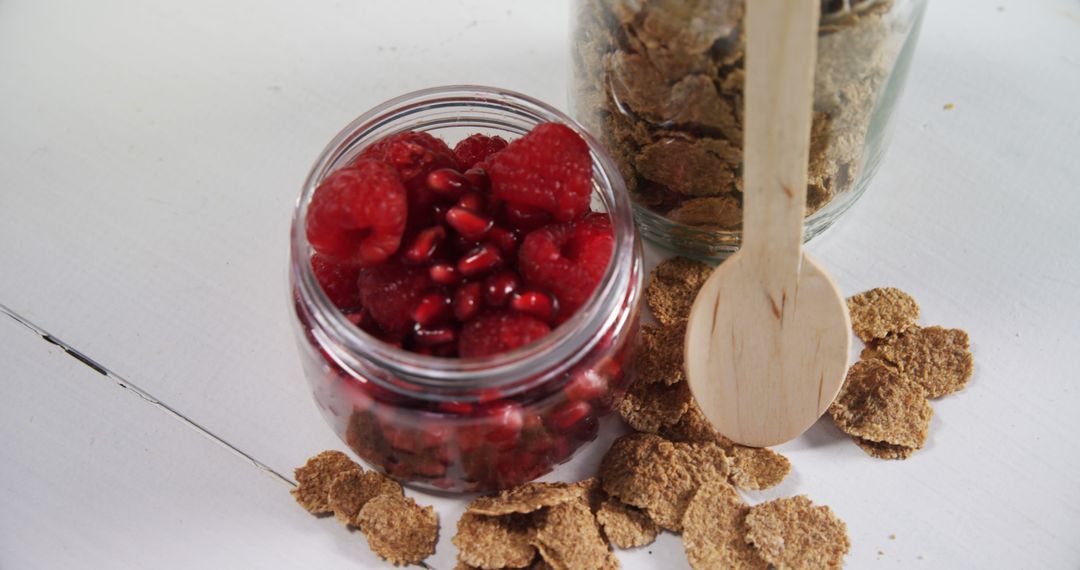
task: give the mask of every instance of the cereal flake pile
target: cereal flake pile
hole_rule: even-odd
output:
[[[437,517],[432,507],[421,507],[412,499],[404,496],[401,485],[381,474],[365,470],[342,452],[333,450],[323,452],[309,459],[305,465],[294,470],[298,485],[291,492],[298,503],[314,515],[333,514],[339,522],[359,528],[366,536],[370,547],[378,556],[395,564],[416,564],[434,553],[438,532]]]
[[[922,327],[916,324],[921,309],[911,296],[896,288],[877,288],[849,298],[848,305],[854,331],[866,344],[859,361],[850,368],[844,385],[829,411],[836,425],[869,455],[885,459],[906,459],[925,445],[933,412],[928,400],[952,394],[964,388],[973,373],[974,360],[970,351],[968,333],[959,329],[946,329],[938,326]]]
[[[608,570],[620,567],[612,548],[628,549],[650,545],[662,531],[680,533],[689,564],[694,570],[715,568],[792,569],[841,568],[850,544],[845,525],[828,506],[816,505],[805,496],[785,497],[752,506],[744,502],[737,490],[762,490],[778,485],[792,469],[787,458],[769,449],[740,446],[715,431],[700,411],[688,387],[682,368],[683,335],[693,299],[712,271],[708,265],[679,257],[662,262],[653,272],[645,297],[658,325],[645,325],[636,365],[638,373],[618,411],[635,431],[616,440],[602,459],[597,476],[574,483],[530,483],[472,501],[458,521],[453,543],[458,550],[457,570],[540,569],[571,570]],[[853,330],[867,344],[829,411],[837,426],[868,454],[878,458],[905,459],[924,446],[933,412],[928,401],[963,389],[973,372],[973,360],[965,331],[918,325],[919,307],[912,297],[897,289],[882,287],[849,298]],[[327,450],[296,471],[295,499],[312,514],[333,513],[340,522],[361,528],[375,553],[394,564],[417,564],[434,552],[439,527],[433,510],[403,496],[401,485],[375,472],[366,472],[340,452]]]

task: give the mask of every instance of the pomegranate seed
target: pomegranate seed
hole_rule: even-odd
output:
[[[486,280],[485,302],[492,307],[503,307],[520,285],[520,279],[517,274],[511,271],[502,271],[488,277]]]
[[[517,250],[518,244],[518,236],[513,232],[501,227],[495,226],[488,231],[487,237],[491,241],[505,254],[512,254]]]
[[[439,244],[446,236],[446,230],[441,226],[435,226],[423,230],[419,233],[411,245],[406,251],[404,255],[405,260],[414,263],[423,263],[430,260]]]
[[[451,300],[448,296],[437,293],[432,293],[422,297],[412,313],[412,319],[422,327],[431,327],[449,320],[451,313]]]
[[[482,239],[493,226],[493,220],[473,210],[460,207],[450,208],[446,214],[446,223],[467,239],[476,241]]]
[[[564,430],[572,427],[587,416],[591,410],[591,406],[588,403],[581,401],[575,402],[567,402],[561,405],[552,412],[551,416],[551,420],[555,427]]]
[[[438,194],[455,197],[459,196],[469,189],[471,185],[470,181],[461,173],[454,169],[448,168],[431,171],[426,178],[426,185],[428,189]]]
[[[486,170],[480,167],[474,167],[465,171],[464,175],[468,180],[474,189],[484,192],[488,191],[490,187],[490,180]]]
[[[564,390],[565,395],[569,401],[584,401],[591,400],[602,397],[607,393],[608,387],[607,378],[592,368],[588,368],[574,373]]]
[[[553,322],[558,311],[557,302],[553,297],[543,292],[534,290],[528,290],[515,294],[511,300],[511,307],[516,311],[524,313],[535,317],[546,322]]]
[[[416,342],[422,346],[429,347],[453,342],[457,338],[456,328],[448,326],[429,328],[423,327],[418,324],[413,331],[413,337]]]
[[[485,202],[484,196],[480,193],[475,191],[470,191],[461,197],[456,204],[457,207],[464,208],[478,212],[484,210]]]
[[[458,321],[464,322],[471,320],[479,311],[482,305],[482,284],[477,282],[463,284],[455,292],[453,302],[453,312]]]
[[[446,466],[432,458],[413,462],[413,472],[417,475],[428,478],[439,478],[446,474]]]
[[[442,422],[438,422],[429,420],[423,424],[420,434],[420,442],[424,449],[441,448],[451,441],[454,434],[452,427]]]
[[[429,270],[431,280],[437,284],[442,285],[455,285],[460,279],[456,268],[453,264],[445,263],[438,263],[431,266]]]
[[[458,262],[457,267],[460,273],[465,277],[474,277],[482,274],[498,266],[503,262],[502,257],[497,247],[488,243],[484,243],[465,254]]]

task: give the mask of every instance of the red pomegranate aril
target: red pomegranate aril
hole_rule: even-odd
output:
[[[441,242],[446,236],[446,230],[441,226],[435,226],[423,230],[419,233],[413,242],[405,252],[404,255],[405,260],[412,263],[423,263],[431,260],[436,250]]]
[[[429,268],[431,280],[437,284],[442,285],[454,285],[461,280],[455,265],[448,263],[436,263]]]
[[[463,322],[469,321],[479,313],[483,302],[482,297],[483,287],[481,282],[471,282],[460,286],[455,292],[453,300],[453,312],[458,321]]]
[[[483,211],[486,203],[484,195],[477,191],[470,191],[465,194],[457,201],[456,206],[477,212]]]
[[[509,271],[501,271],[488,277],[485,282],[485,300],[488,306],[495,307],[500,307],[504,306],[521,284],[520,278],[515,272]]]
[[[526,290],[515,294],[511,300],[511,308],[516,311],[530,315],[546,322],[553,322],[558,311],[557,301],[552,296],[540,291],[534,290]]]
[[[492,229],[493,225],[493,220],[481,214],[476,211],[458,206],[447,211],[446,216],[446,223],[467,239],[477,241],[484,238],[488,231]]]
[[[502,392],[495,388],[488,388],[480,391],[477,397],[478,404],[482,406],[488,406],[499,402],[502,400],[503,396]]]
[[[562,430],[569,429],[589,415],[592,407],[586,402],[579,401],[575,402],[567,402],[561,405],[554,410],[551,415],[551,420],[554,426]]]
[[[425,182],[428,189],[438,194],[456,198],[471,188],[471,183],[463,174],[454,169],[444,168],[445,169],[434,170],[428,174]]]
[[[453,342],[457,337],[457,332],[455,328],[449,326],[433,327],[429,328],[418,325],[414,329],[412,335],[417,344],[424,347],[431,347],[445,344]]]
[[[467,170],[464,175],[469,181],[473,188],[479,191],[486,192],[490,189],[490,179],[485,169],[478,167],[474,167]]]
[[[586,369],[575,372],[564,389],[564,393],[568,400],[575,401],[586,401],[596,399],[606,395],[608,388],[607,378],[592,367]]]
[[[438,293],[431,293],[422,297],[412,313],[412,318],[422,327],[432,327],[444,323],[452,317],[451,300],[448,296]]]
[[[439,478],[446,474],[447,467],[434,458],[423,458],[413,463],[413,472],[417,475],[427,478]]]
[[[502,257],[497,247],[488,243],[484,243],[465,254],[458,262],[457,269],[464,277],[469,278],[479,276],[497,267],[502,264]]]
[[[518,247],[519,240],[517,235],[513,232],[502,227],[496,226],[490,229],[487,234],[487,239],[498,247],[502,253],[509,255],[515,253]]]

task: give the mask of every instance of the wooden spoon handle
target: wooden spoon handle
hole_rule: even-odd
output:
[[[745,254],[753,257],[763,272],[762,279],[780,279],[787,283],[797,277],[801,258],[813,97],[813,78],[816,56],[820,4],[819,0],[753,0],[746,2],[747,36],[744,139],[744,242]]]

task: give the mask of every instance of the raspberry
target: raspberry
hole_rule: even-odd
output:
[[[367,158],[381,161],[396,169],[408,193],[408,214],[411,226],[418,225],[429,225],[434,223],[433,207],[441,196],[427,187],[427,181],[429,174],[442,169],[458,169],[457,160],[452,151],[443,141],[425,132],[409,131],[390,136],[363,150],[358,160]]]
[[[393,261],[379,266],[363,269],[360,274],[359,285],[363,305],[367,308],[372,318],[388,333],[401,337],[410,330],[413,322],[412,313],[423,295],[432,285],[427,268],[403,265],[399,262]]]
[[[323,180],[315,191],[308,209],[306,221],[306,234],[309,242],[317,252],[338,263],[356,266],[370,266],[384,261],[397,251],[404,231],[407,213],[406,192],[394,170],[381,163],[368,160],[359,160],[351,167],[340,169]]]
[[[535,231],[527,235],[519,252],[518,266],[527,284],[540,287],[553,293],[559,302],[560,308],[558,319],[560,323],[574,314],[591,295],[601,280],[611,257],[614,243],[610,217],[603,213],[590,213],[582,219],[546,227]]]
[[[587,143],[575,132],[567,126],[555,123],[545,123],[536,127],[490,159],[487,169],[491,180],[493,195],[509,203],[542,209],[552,214],[560,221],[567,221],[581,216],[589,210],[592,178],[592,162]]]
[[[458,142],[453,151],[462,169],[467,170],[484,161],[507,146],[507,142],[499,136],[490,137],[479,133],[470,136]]]
[[[364,149],[357,160],[370,159],[378,160],[394,167],[397,171],[406,187],[413,189],[424,186],[428,174],[438,169],[447,168],[459,170],[456,157],[451,149],[441,140],[425,132],[409,131],[389,136]]]
[[[358,268],[337,264],[322,254],[317,253],[312,256],[311,261],[313,272],[317,280],[324,292],[333,304],[340,309],[345,310],[355,309],[360,306],[361,300],[357,282],[359,272]]]
[[[493,312],[481,316],[465,324],[460,334],[459,351],[462,357],[479,357],[506,352],[528,344],[547,335],[550,331],[548,325],[527,315],[504,312]]]

